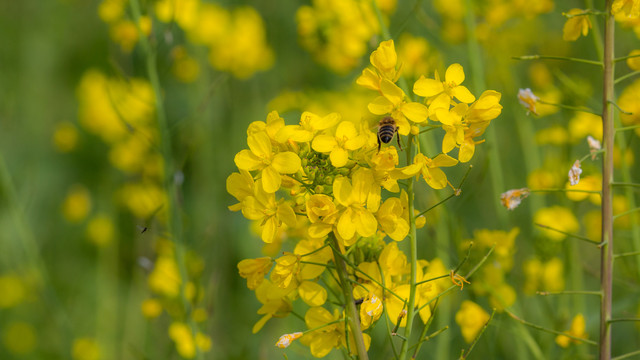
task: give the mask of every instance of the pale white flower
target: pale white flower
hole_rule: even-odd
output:
[[[578,184],[580,179],[580,174],[582,173],[581,164],[579,160],[576,160],[575,162],[569,171],[568,175],[571,186],[574,186]]]
[[[596,160],[595,159],[597,155],[597,152],[601,150],[601,145],[600,141],[597,140],[591,136],[588,136],[587,139],[592,156],[592,160]]]
[[[293,341],[303,336],[303,332],[294,332],[296,333],[286,334],[281,336],[278,341],[275,345],[280,348],[283,349],[288,347],[291,343]]]
[[[512,210],[516,208],[520,204],[522,200],[528,196],[530,192],[528,188],[522,188],[520,189],[515,189],[509,190],[501,195],[501,201],[502,205],[506,207],[508,210]]]
[[[532,92],[530,88],[520,89],[518,93],[518,97],[519,101],[527,110],[527,115],[532,112],[534,115],[538,115],[536,111],[536,104],[540,99]]]

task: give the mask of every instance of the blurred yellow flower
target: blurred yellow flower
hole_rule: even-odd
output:
[[[70,188],[62,205],[62,212],[65,219],[70,222],[77,223],[85,219],[92,207],[90,193],[83,185],[77,184]]]
[[[535,139],[537,144],[542,145],[546,144],[559,146],[567,143],[569,138],[569,134],[565,128],[565,127],[558,125],[553,126],[540,130],[536,134]]]
[[[72,356],[74,360],[97,360],[101,359],[101,350],[99,345],[96,339],[88,337],[78,338],[74,340],[72,348]]]
[[[617,101],[618,106],[627,113],[620,113],[620,118],[623,125],[628,126],[636,125],[640,124],[640,79],[636,79],[635,81],[623,89]],[[634,131],[640,136],[640,127]]]
[[[27,290],[26,285],[20,277],[12,274],[5,274],[0,276],[0,295],[0,309],[4,309],[13,307],[25,301],[27,297]]]
[[[576,233],[579,229],[579,224],[574,214],[570,210],[565,207],[557,206],[550,206],[552,207],[543,208],[537,211],[534,216],[534,223],[546,226],[567,233]],[[548,229],[541,229],[542,233],[548,238],[554,241],[560,241],[565,239],[567,235]]]
[[[462,304],[455,316],[455,321],[460,327],[464,339],[467,343],[471,343],[476,337],[480,331],[490,318],[490,315],[481,307],[475,303],[469,300],[462,301]]]
[[[589,30],[592,26],[591,21],[588,14],[584,14],[585,10],[575,8],[566,13],[570,16],[567,20],[563,28],[563,40],[568,41],[574,41],[578,39],[580,35],[587,36]]]
[[[174,76],[181,82],[186,83],[190,83],[196,80],[200,73],[200,66],[196,59],[192,58],[187,52],[183,46],[178,46],[172,50],[173,62],[171,70]]]
[[[640,17],[640,0],[614,0],[612,5],[611,10],[613,14],[621,13],[628,18],[636,18]]]
[[[177,351],[183,358],[190,359],[195,357],[196,353],[196,347],[201,351],[208,351],[211,347],[211,341],[209,337],[199,332],[193,335],[189,325],[181,322],[174,322],[169,327],[169,336],[175,343]]]
[[[602,120],[601,116],[583,112],[576,112],[575,116],[569,121],[568,129],[572,143],[576,143],[582,141],[588,136],[592,136],[598,140],[602,140]]]
[[[581,178],[579,183],[572,187],[568,182],[565,186],[565,189],[577,190],[596,191],[601,191],[602,180],[600,175],[589,175]],[[573,201],[580,201],[588,198],[592,203],[599,206],[601,202],[601,198],[600,194],[594,193],[593,194],[573,191],[566,192],[567,199],[568,198]]]
[[[575,337],[587,339],[589,335],[585,332],[586,324],[584,316],[580,313],[575,316],[572,321],[570,330],[566,333]],[[566,348],[572,343],[580,344],[580,340],[572,339],[567,336],[563,335],[558,335],[555,339],[556,343],[561,347]]]
[[[421,37],[415,37],[408,33],[404,32],[400,35],[398,42],[398,57],[402,59],[402,73],[407,77],[414,78],[424,74],[430,73],[441,65],[442,61],[440,55],[435,48],[430,45],[427,40]]]
[[[3,329],[2,336],[3,344],[10,354],[17,356],[24,356],[34,351],[37,345],[37,333],[35,328],[31,324],[24,322],[8,322]]]
[[[640,50],[633,50],[627,55],[630,56],[634,56],[636,57],[631,57],[626,60],[626,62],[630,69],[638,71],[639,69],[640,71]]]
[[[159,316],[162,312],[162,305],[159,300],[153,298],[145,299],[141,304],[141,310],[143,315],[148,318],[155,318]]]
[[[182,282],[178,268],[178,267],[172,254],[168,254],[159,256],[156,261],[153,270],[149,275],[147,280],[150,288],[154,292],[171,298],[175,298],[179,295]]]
[[[70,122],[66,121],[57,124],[54,130],[53,136],[52,140],[55,147],[58,151],[65,153],[69,152],[75,149],[77,145],[78,141],[78,132],[76,127]]]
[[[115,227],[113,221],[111,217],[105,214],[98,214],[91,218],[88,223],[86,230],[86,235],[90,242],[98,246],[104,246],[108,245],[114,241],[115,237]]]

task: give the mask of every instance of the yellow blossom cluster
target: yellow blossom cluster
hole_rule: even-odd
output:
[[[211,66],[218,70],[228,72],[241,79],[250,78],[255,72],[267,70],[274,64],[274,53],[266,42],[265,26],[261,16],[252,6],[241,6],[229,11],[216,3],[202,2],[198,0],[161,0],[154,2],[153,11],[156,19],[165,24],[177,24],[192,44],[206,46],[209,51],[209,61]],[[99,16],[105,23],[109,24],[111,37],[121,48],[125,52],[131,52],[139,39],[139,32],[149,35],[152,29],[152,21],[150,16],[142,16],[138,25],[128,19],[126,11],[129,2],[125,0],[103,0],[99,7]],[[172,61],[172,71],[178,80],[185,82],[193,82],[200,73],[199,63],[188,54],[185,46],[172,44],[174,38],[167,38],[173,49],[171,53]]]
[[[409,196],[399,183],[414,177],[433,189],[441,189],[451,186],[443,169],[471,159],[484,129],[501,113],[500,94],[488,89],[477,99],[463,84],[465,75],[461,65],[453,64],[447,68],[444,79],[421,76],[414,84],[412,94],[407,94],[398,84],[401,73],[394,41],[383,41],[370,57],[371,67],[364,70],[355,83],[374,92],[360,115],[350,111],[348,117],[336,112],[321,115],[308,111],[303,111],[298,124],[288,125],[276,110],[269,113],[265,121],[254,121],[247,128],[247,147],[236,154],[234,160],[238,170],[227,178],[227,191],[239,202],[229,207],[256,222],[262,242],[269,244],[294,241],[293,251],[284,251],[277,258],[266,257],[242,260],[238,265],[239,272],[262,305],[258,312],[262,316],[252,330],[257,333],[271,318],[288,316],[298,298],[309,307],[304,318],[308,329],[301,335],[296,332],[282,336],[276,346],[285,347],[296,339],[309,347],[313,356],[324,357],[334,348],[346,346],[352,334],[344,328],[344,313],[327,309],[328,303],[337,301],[336,254],[342,254],[349,265],[353,296],[358,303],[361,329],[365,331],[374,326],[385,309],[390,321],[400,327],[406,326],[406,305],[410,295],[411,265],[397,244],[408,236],[411,226],[421,227],[426,223],[419,212],[410,213]],[[464,279],[457,274],[436,281],[430,280],[449,273],[439,259],[417,261],[415,307],[422,321],[426,322],[431,317],[432,301],[454,282],[462,286]],[[443,129],[442,151],[432,158],[420,151],[402,163],[397,152],[406,150],[399,144],[415,138],[425,126]],[[383,141],[381,133],[397,137],[398,148],[388,139]],[[293,94],[279,100],[285,103],[297,98]],[[364,343],[368,345],[370,338],[365,332]],[[509,235],[511,247],[516,233]]]
[[[346,73],[358,66],[362,57],[367,53],[369,41],[381,32],[375,11],[370,2],[353,0],[313,0],[311,5],[300,6],[296,14],[299,39],[302,46],[313,55],[314,59],[319,63],[338,73]],[[395,10],[397,0],[376,0],[376,6],[386,15],[392,14]]]

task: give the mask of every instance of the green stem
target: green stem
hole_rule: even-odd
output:
[[[597,61],[577,58],[558,56],[533,55],[532,55],[526,55],[522,56],[515,56],[511,59],[518,60],[559,60],[575,62],[583,63],[592,65],[603,66],[602,62]]]
[[[415,312],[417,273],[417,237],[415,220],[415,216],[410,216],[410,228],[409,232],[410,250],[410,262],[411,266],[410,273],[410,289],[409,300],[407,304],[407,318],[404,336],[407,339],[403,342],[399,358],[401,360],[405,360],[409,349],[409,342],[412,330]],[[415,177],[410,177],[407,182],[408,206],[408,211],[410,215],[414,214],[414,202],[415,198],[414,187]],[[408,165],[411,162],[414,150],[413,145],[414,135],[410,133],[406,155]]]
[[[339,245],[335,236],[331,235],[330,237],[335,245],[332,247],[334,254],[334,259],[336,264],[336,268],[339,278],[341,287],[345,302],[344,306],[345,306],[347,321],[354,339],[359,360],[367,360],[368,356],[364,342],[357,309],[353,295],[353,290],[348,278],[348,275],[345,263],[339,252]]]
[[[546,328],[539,325],[534,324],[524,320],[518,317],[507,309],[503,310],[512,318],[517,321],[525,325],[541,331],[557,335],[563,335],[568,337],[574,340],[580,341],[592,345],[597,346],[598,344],[597,342],[583,338],[577,337],[568,333],[558,331]]]
[[[612,182],[611,185],[615,187],[640,187],[640,183],[634,183],[616,182]]]
[[[581,291],[577,290],[573,291],[569,290],[567,291],[559,291],[553,292],[541,291],[537,291],[536,294],[539,295],[543,296],[556,295],[568,295],[572,294],[581,295],[595,295],[602,296],[602,293],[599,291]]]
[[[599,353],[600,360],[606,360],[611,358],[611,330],[609,322],[611,318],[612,307],[613,249],[613,197],[611,184],[613,180],[613,159],[614,137],[615,133],[612,102],[614,101],[614,34],[615,24],[614,17],[611,11],[612,0],[606,0],[605,9],[608,13],[605,19],[603,93],[603,112],[602,116],[603,122],[603,134],[605,154],[603,158],[602,197],[601,214],[602,212],[601,281],[601,291],[603,295],[601,300],[600,323],[599,342],[600,346]]]
[[[612,358],[612,360],[620,360],[629,358],[636,355],[640,354],[640,350],[636,351],[625,354]]]
[[[460,356],[460,360],[462,360],[466,359],[477,343],[485,331],[489,324],[492,320],[495,314],[496,310],[495,308],[494,308],[491,315],[489,319],[484,325],[483,327],[470,346],[469,349]]]
[[[553,106],[564,109],[582,112],[588,113],[600,116],[602,114],[589,108],[587,108],[580,106],[573,106],[561,104],[547,102],[543,100],[538,100],[539,103],[547,105]]]
[[[138,28],[139,38],[145,56],[147,73],[154,95],[156,115],[160,136],[160,148],[165,168],[163,185],[167,195],[167,209],[168,215],[167,231],[175,247],[175,258],[180,276],[180,301],[185,312],[184,319],[190,329],[192,337],[195,338],[197,331],[197,327],[191,316],[191,304],[186,295],[186,289],[188,278],[185,261],[185,254],[182,230],[182,223],[178,206],[177,191],[177,185],[174,180],[175,168],[173,157],[170,127],[164,109],[164,103],[157,65],[157,53],[140,27],[141,12],[139,0],[130,0],[130,4],[135,23]],[[203,354],[196,345],[196,358],[201,359]]]
[[[620,82],[637,75],[640,74],[640,71],[633,71],[618,78],[614,80],[614,84],[616,84],[616,85]]]
[[[635,251],[633,252],[629,252],[617,254],[614,255],[614,259],[616,259],[620,257],[633,256],[635,256],[640,255],[640,251]]]
[[[613,216],[613,218],[614,220],[632,213],[640,211],[640,207],[632,209],[631,209],[627,211],[623,212]]]
[[[615,319],[611,319],[608,321],[609,323],[620,322],[640,322],[640,318],[617,318]]]
[[[537,223],[535,223],[536,226],[556,232],[563,234],[569,237],[570,237],[590,243],[596,245],[600,245],[601,243],[585,237],[579,235],[566,232],[553,228],[549,226]]]

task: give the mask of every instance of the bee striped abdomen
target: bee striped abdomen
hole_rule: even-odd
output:
[[[383,143],[387,144],[392,140],[394,136],[398,131],[398,127],[395,121],[392,117],[384,117],[380,122],[378,126],[378,151],[380,151],[381,145]],[[398,144],[400,147],[399,139],[398,137]]]

